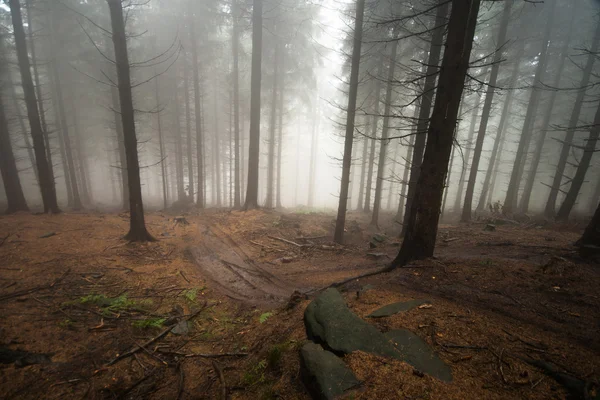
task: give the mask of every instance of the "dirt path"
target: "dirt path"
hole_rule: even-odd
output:
[[[199,237],[189,249],[190,254],[205,276],[224,294],[231,298],[252,305],[277,305],[285,302],[295,290],[300,289],[276,276],[252,260],[233,239],[214,224],[198,226]]]

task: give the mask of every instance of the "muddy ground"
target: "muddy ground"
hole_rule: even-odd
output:
[[[300,381],[298,351],[306,337],[301,316],[305,307],[321,287],[384,267],[398,251],[397,227],[389,216],[380,229],[369,226],[367,215],[349,213],[346,246],[331,243],[334,216],[326,213],[258,211],[210,211],[182,215],[156,212],[148,214],[148,227],[159,241],[147,244],[129,244],[121,239],[128,226],[127,214],[69,213],[55,216],[20,214],[0,218],[0,361],[7,349],[49,355],[45,357],[22,357],[16,364],[0,364],[0,398],[114,399],[118,398],[179,399],[191,398],[274,399],[309,399]],[[349,282],[341,288],[351,308],[362,317],[381,306],[404,299],[429,298],[433,306],[373,321],[382,331],[407,327],[428,342],[453,369],[454,382],[447,384],[417,373],[406,364],[358,352],[345,358],[364,385],[355,397],[367,399],[565,398],[563,386],[522,360],[526,357],[552,362],[559,371],[596,383],[600,374],[600,273],[597,265],[579,259],[572,244],[581,233],[581,227],[500,220],[493,231],[485,231],[486,221],[470,224],[443,225],[440,229],[436,257],[395,271]]]

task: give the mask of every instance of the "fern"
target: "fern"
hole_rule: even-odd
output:
[[[272,312],[267,312],[260,315],[259,320],[260,323],[262,324],[266,322],[273,314]]]

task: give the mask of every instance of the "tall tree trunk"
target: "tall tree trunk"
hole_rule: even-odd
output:
[[[484,181],[478,205],[476,210],[481,211],[485,208],[488,195],[492,196],[494,191],[495,184],[495,180],[497,173],[498,165],[500,161],[504,144],[504,138],[507,122],[510,112],[515,92],[515,88],[508,91],[507,99],[505,100],[492,151],[489,164]],[[508,86],[514,88],[518,80],[519,76],[521,61],[524,50],[524,41],[519,39],[519,48],[516,53],[513,70],[509,82]]]
[[[399,203],[395,219],[395,221],[399,223],[404,220],[405,205],[406,199],[409,183],[409,174],[411,170],[412,166],[412,158],[414,153],[414,149],[416,134],[412,134],[410,137],[404,164],[404,170],[402,179],[400,196]]]
[[[562,185],[561,183],[565,173],[565,169],[576,129],[579,119],[587,88],[589,84],[595,60],[597,56],[600,39],[600,24],[597,24],[591,49],[584,70],[580,87],[582,88],[578,93],[573,108],[567,130],[566,136],[564,140],[553,180],[544,213],[546,217],[554,217],[557,198]]]
[[[416,188],[406,232],[400,251],[390,266],[392,268],[402,266],[412,260],[425,258],[433,256],[436,239],[445,179],[457,121],[457,117],[470,56],[480,3],[480,0],[453,0],[448,27],[448,36],[437,88],[436,98],[427,137],[427,144],[422,164],[422,170]]]
[[[214,135],[214,147],[213,147],[215,158],[215,172],[216,182],[215,180],[216,188],[216,206],[221,208],[221,175],[220,166],[221,168],[220,155],[221,150],[220,147],[220,142],[219,119],[219,104],[217,83],[215,80],[214,105],[214,126],[215,130]]]
[[[571,183],[569,190],[556,216],[557,220],[566,222],[574,206],[582,186],[583,186],[585,176],[589,168],[592,157],[596,151],[596,146],[600,133],[600,104],[599,104],[590,133],[585,146],[583,154]]]
[[[162,121],[160,109],[161,108],[160,99],[159,83],[158,76],[155,80],[155,96],[156,104],[157,126],[159,138],[160,163],[161,167],[162,186],[163,202],[163,208],[165,211],[168,207],[167,179],[166,164],[166,155],[163,135],[162,128]]]
[[[514,165],[512,170],[508,188],[504,204],[503,212],[511,214],[517,206],[519,187],[521,182],[533,129],[535,117],[537,112],[541,91],[534,86],[531,93],[521,136],[519,142]],[[534,80],[535,85],[543,81],[546,68],[550,36],[554,23],[554,19],[557,0],[552,0],[549,6],[549,17],[547,21],[538,63]]]
[[[596,210],[594,215],[585,230],[582,236],[575,244],[581,248],[580,252],[583,256],[589,251],[597,253],[600,246],[600,203]]]
[[[70,102],[69,106],[72,111],[72,115],[74,130],[74,136],[76,155],[78,160],[79,170],[79,174],[81,181],[81,189],[82,199],[84,204],[91,204],[93,199],[92,198],[91,181],[89,173],[88,160],[87,156],[84,151],[82,143],[82,133],[78,109],[77,110],[75,99],[75,94],[72,89],[68,97]]]
[[[27,129],[24,122],[22,113],[17,96],[15,88],[15,84],[10,76],[7,79],[7,83],[10,87],[11,96],[11,100],[14,110],[16,116],[18,121],[20,130],[24,140],[24,144],[27,150],[28,155],[34,174],[36,182],[38,186],[40,185],[38,172],[35,158],[29,137],[27,133]]]
[[[269,131],[268,163],[267,170],[267,189],[265,205],[266,208],[273,208],[274,187],[275,173],[275,139],[277,116],[277,99],[279,80],[279,61],[280,45],[278,40],[275,45],[274,64],[273,83],[271,101],[271,111]]]
[[[183,58],[184,82],[184,97],[185,107],[186,129],[186,150],[188,181],[188,197],[193,202],[195,192],[194,189],[194,179],[193,156],[191,121],[191,108],[189,92],[189,68],[185,55]]]
[[[7,214],[16,212],[29,210],[24,196],[12,147],[8,123],[4,107],[2,93],[0,90],[0,172],[6,195],[7,201],[7,209],[5,210]],[[4,45],[4,37],[0,37],[0,79],[1,87],[3,87],[8,73],[7,68],[6,57]]]
[[[544,116],[535,150],[521,200],[519,208],[522,213],[527,213],[534,184],[538,168],[551,119],[554,106],[558,91],[554,90],[551,94]],[[561,50],[561,54],[559,64],[552,87],[559,87],[561,78],[564,69],[565,61],[568,55],[569,44],[572,32],[574,18],[577,10],[573,10],[568,33]],[[577,7],[577,2],[574,7]]]
[[[115,127],[117,150],[118,148],[119,171],[121,179],[121,183],[122,201],[121,206],[123,210],[127,210],[129,206],[129,190],[127,166],[125,151],[123,127],[119,112],[120,108],[120,104],[118,88],[114,86],[111,86],[111,98],[113,113],[112,111]]]
[[[368,167],[367,180],[365,192],[364,212],[371,212],[371,193],[375,162],[374,163],[376,148],[378,127],[380,108],[379,108],[381,92],[381,78],[383,67],[383,54],[381,54],[379,58],[374,94],[373,114],[371,118],[372,127],[371,130],[372,139],[370,139],[370,151]]]
[[[30,0],[26,0],[25,6],[27,11],[26,15],[28,27],[28,33],[31,50],[31,57],[35,87],[40,116],[40,121],[44,135],[46,154],[51,175],[55,176],[50,143],[50,135],[46,121],[43,98],[42,87],[39,76],[38,62],[36,54],[36,48],[34,39],[32,17],[32,9]],[[65,171],[65,177],[67,177],[67,173]],[[54,185],[52,190],[56,190]],[[70,201],[73,197],[69,197]]]
[[[367,169],[367,164],[368,148],[370,132],[371,125],[369,120],[369,116],[364,116],[363,118],[365,129],[365,134],[362,143],[363,143],[362,148],[361,169],[360,182],[358,195],[358,199],[357,210],[362,211],[363,209],[364,192],[365,186],[365,180]]]
[[[344,149],[341,184],[339,202],[334,237],[336,243],[343,244],[348,194],[348,188],[350,175],[351,159],[354,136],[356,107],[357,99],[359,71],[360,64],[365,0],[357,0],[356,11],[351,69],[351,73],[349,85],[349,92]]]
[[[400,145],[399,141],[395,143],[393,156],[392,157],[392,169],[390,175],[390,181],[387,199],[387,209],[392,211],[392,204],[393,194],[396,187],[395,182],[397,176],[396,174],[397,166],[398,162],[397,161],[399,153]]]
[[[174,108],[175,138],[176,152],[175,156],[176,168],[177,196],[178,201],[184,201],[186,195],[184,185],[183,158],[183,148],[181,131],[180,108],[178,84],[179,84],[179,77],[176,73],[173,86],[174,94]]]
[[[147,231],[145,224],[141,185],[134,112],[127,44],[127,40],[121,0],[107,0],[110,12],[114,50],[117,73],[123,130],[124,135],[128,176],[130,207],[130,229],[125,238],[131,241],[150,241],[155,240]]]
[[[466,223],[471,220],[472,205],[474,192],[479,166],[480,159],[490,114],[498,75],[501,61],[503,53],[498,49],[494,56],[483,109],[474,151],[474,154],[468,181],[461,220]],[[506,40],[507,29],[510,19],[510,15],[513,1],[505,1],[503,15],[496,42],[498,46],[503,46]]]
[[[466,174],[471,156],[473,140],[474,139],[475,129],[476,124],[481,100],[481,94],[476,92],[474,105],[471,117],[466,146],[467,146],[467,150],[464,157],[462,165],[461,172],[458,184],[454,207],[455,212],[459,212],[461,208],[461,203],[463,192]]]
[[[53,76],[54,90],[57,102],[58,110],[57,110],[60,122],[62,137],[64,144],[66,160],[68,168],[68,174],[73,197],[72,209],[77,211],[83,208],[79,191],[79,187],[76,176],[76,172],[68,125],[65,107],[64,95],[63,94],[61,78],[59,71],[62,70],[55,52],[55,56],[52,61],[51,66],[51,72]],[[53,49],[58,49],[57,42],[57,32],[54,14],[50,19],[51,28],[52,46]]]
[[[413,151],[409,182],[402,228],[401,236],[405,236],[408,225],[417,183],[419,178],[425,145],[427,140],[426,136],[430,122],[431,109],[433,102],[433,97],[442,49],[446,23],[449,7],[449,2],[442,0],[438,0],[439,4],[437,8],[434,28],[425,75],[426,76],[422,94],[417,125],[417,131]]]
[[[276,197],[276,208],[282,208],[281,194],[282,172],[282,156],[283,134],[283,123],[284,103],[285,81],[284,54],[282,54],[281,64],[282,64],[281,71],[279,97],[278,132],[277,147],[277,174]]]
[[[201,101],[199,62],[197,44],[197,40],[195,30],[195,18],[192,7],[192,1],[189,2],[190,10],[190,28],[191,44],[193,81],[194,87],[194,105],[195,119],[196,141],[197,180],[197,199],[196,203],[199,208],[205,208],[204,196],[205,197],[204,161],[202,150],[203,140]],[[236,75],[233,80],[238,80]]]
[[[308,207],[312,208],[314,204],[314,200],[315,182],[317,162],[318,136],[318,130],[320,118],[320,110],[318,106],[318,95],[315,100],[313,117],[312,122],[312,126],[311,143],[309,172],[308,193]],[[300,132],[298,132],[298,141],[300,136]],[[299,151],[299,145],[297,145],[297,151]],[[299,167],[297,167],[297,171],[299,171]]]
[[[449,165],[448,172],[446,179],[442,204],[440,215],[440,219],[443,220],[446,209],[446,205],[452,173],[455,157],[455,153],[456,145],[453,144],[450,159]],[[461,114],[459,111],[459,117]],[[461,106],[462,108],[462,101]]]
[[[30,65],[20,5],[19,0],[10,0],[11,15],[20,72],[22,80],[31,132],[36,160],[40,181],[40,186],[44,208],[44,212],[60,213],[56,197],[54,178],[48,162],[44,140],[44,133],[41,125],[40,118],[32,76],[31,77]]]
[[[392,96],[393,87],[392,83],[394,79],[397,51],[399,41],[395,39],[392,45],[391,54],[389,62],[387,84],[384,111],[384,116],[381,141],[379,154],[377,178],[374,199],[374,203],[371,224],[378,226],[378,222],[381,205],[382,192],[385,176],[385,168],[387,148],[389,144],[388,137],[390,119]],[[394,38],[396,36],[394,32]]]
[[[233,21],[232,42],[233,66],[232,76],[233,84],[233,96],[234,138],[235,142],[234,146],[235,152],[234,161],[235,159],[234,174],[234,208],[239,208],[241,204],[240,195],[240,131],[239,90],[239,6],[237,0],[232,0],[232,17]]]
[[[250,136],[248,166],[248,176],[247,191],[244,208],[245,210],[258,208],[258,191],[259,169],[260,143],[260,116],[261,108],[260,104],[261,90],[262,33],[263,5],[262,0],[253,0],[252,27],[253,25],[252,40],[252,60],[251,83],[251,97]]]

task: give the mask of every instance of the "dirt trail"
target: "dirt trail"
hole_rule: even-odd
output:
[[[253,305],[274,305],[283,303],[290,297],[293,292],[299,288],[277,277],[253,261],[237,244],[232,238],[215,225],[198,225],[199,236],[194,245],[190,247],[189,251],[195,262],[210,281],[219,288],[222,293],[234,299]]]

